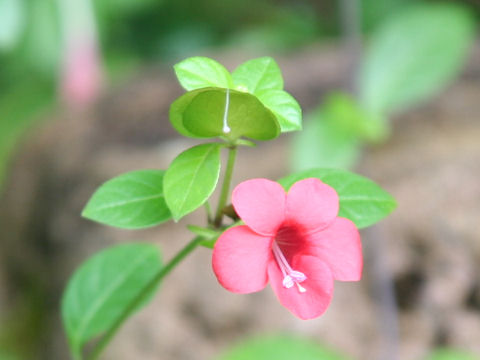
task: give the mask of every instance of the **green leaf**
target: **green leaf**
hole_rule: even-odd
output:
[[[232,74],[233,82],[236,90],[246,90],[251,93],[256,95],[265,90],[283,90],[283,78],[279,67],[273,58],[269,57],[262,57],[260,58],[250,60],[238,66]]]
[[[257,95],[261,102],[275,114],[280,125],[282,133],[283,132],[302,130],[302,114],[300,106],[296,100],[288,93],[282,90],[263,90],[265,91],[258,92]]]
[[[394,198],[384,190],[372,181],[359,175],[344,170],[334,169],[322,169],[318,168],[292,174],[277,181],[287,190],[297,181],[308,178],[317,178],[334,188],[338,194],[340,202],[340,207],[338,216],[347,218],[354,222],[358,228],[362,228],[370,226],[384,218],[394,210],[396,206],[396,202]]]
[[[248,340],[236,346],[218,358],[218,360],[309,360],[346,360],[347,358],[317,344],[311,341],[294,337],[279,336],[273,337],[266,337]]]
[[[330,167],[349,168],[356,164],[359,153],[359,149],[363,142],[381,142],[387,137],[387,125],[385,120],[367,113],[351,96],[341,93],[334,93],[329,95],[321,107],[310,115],[303,131],[294,136],[291,164],[295,171],[318,167]]]
[[[473,42],[474,36],[474,22],[471,15],[461,5],[449,4],[421,4],[398,12],[390,18],[374,33],[361,70],[359,87],[363,104],[370,112],[389,113],[412,106],[435,95],[445,87],[458,73],[464,63],[467,53]]]
[[[335,92],[328,95],[322,107],[325,115],[326,121],[330,123],[347,136],[351,136],[363,140],[370,142],[380,142],[385,140],[388,134],[386,119],[368,112],[350,95],[342,92]]]
[[[178,98],[171,104],[169,112],[169,118],[172,125],[178,132],[184,136],[189,137],[197,138],[200,136],[193,134],[186,129],[183,124],[183,115],[185,111],[188,106],[197,95],[203,92],[208,91],[213,89],[211,88],[203,88],[192,91],[187,92]]]
[[[225,68],[225,67],[214,60],[206,57],[192,57],[184,60],[174,66],[175,72],[179,82],[187,91],[208,87],[230,88],[233,84],[230,73]]]
[[[198,137],[208,138],[220,136],[225,137],[233,141],[242,136],[257,140],[269,140],[277,137],[280,133],[280,128],[275,115],[262,104],[255,96],[250,94],[228,89],[211,88],[198,93],[189,103],[183,113],[183,127],[190,133]],[[228,129],[224,128],[227,124]]]
[[[89,259],[78,268],[70,279],[62,298],[62,318],[73,354],[79,354],[83,346],[89,341],[106,332],[114,326],[124,312],[128,310],[132,303],[140,295],[142,291],[153,279],[162,266],[158,249],[152,244],[125,244],[109,248],[98,253]],[[136,310],[146,304],[147,298]]]
[[[165,202],[165,198],[163,188],[163,179],[165,171],[159,170],[140,170],[130,172],[116,177],[103,184],[92,196],[82,213],[83,217],[111,226],[128,229],[134,229],[150,227],[166,221],[171,218],[170,212]]]
[[[430,360],[478,360],[478,356],[476,356],[472,354],[465,351],[452,349],[438,349],[427,359]]]
[[[293,171],[300,171],[319,167],[330,168],[350,168],[356,163],[360,152],[359,143],[357,139],[339,130],[335,124],[329,121],[323,112],[320,111],[313,115],[311,119],[304,124],[304,130],[300,132],[293,138],[290,163]]]
[[[218,181],[220,172],[220,144],[213,143],[199,145],[186,150],[176,157],[171,164],[165,174],[164,183],[166,202],[172,213],[174,219],[177,221],[185,215],[195,210],[199,207],[210,197],[214,190]]]

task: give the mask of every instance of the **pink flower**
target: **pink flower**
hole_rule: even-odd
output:
[[[237,213],[246,225],[237,226],[229,229],[220,236],[213,250],[213,269],[221,285],[230,291],[238,293],[250,293],[262,290],[269,281],[281,303],[300,319],[309,319],[317,317],[324,313],[331,300],[334,280],[349,281],[359,281],[363,264],[359,232],[351,221],[337,216],[339,207],[338,195],[334,189],[315,178],[309,178],[295,183],[286,194],[278,183],[265,179],[254,179],[243,182],[236,187],[232,196],[233,205]]]
[[[94,101],[99,96],[102,79],[102,72],[100,64],[100,57],[94,41],[89,42],[88,40],[83,42],[79,41],[68,46],[68,50],[64,59],[64,67],[61,82],[61,94],[71,106],[78,107],[85,107]]]

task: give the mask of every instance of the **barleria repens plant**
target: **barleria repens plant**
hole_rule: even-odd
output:
[[[72,355],[76,359],[96,359],[126,320],[153,297],[161,280],[189,254],[200,245],[213,249],[213,269],[220,283],[230,291],[248,293],[261,290],[270,282],[281,303],[299,318],[308,319],[320,316],[330,303],[334,280],[355,281],[360,279],[362,268],[361,244],[358,229],[374,224],[390,213],[396,206],[393,198],[372,181],[344,170],[314,169],[289,175],[277,181],[259,178],[240,183],[230,197],[230,187],[237,150],[243,146],[253,146],[255,141],[273,140],[282,133],[301,130],[301,110],[296,100],[284,90],[282,74],[276,62],[270,56],[246,61],[230,73],[220,64],[207,57],[192,57],[174,66],[179,83],[188,91],[171,104],[169,117],[173,127],[182,135],[193,138],[206,139],[205,143],[189,148],[177,156],[166,170],[154,169],[132,171],[109,180],[95,192],[83,211],[84,217],[103,224],[125,229],[137,229],[155,226],[170,220],[177,221],[204,205],[207,214],[205,224],[187,225],[194,238],[168,262],[163,263],[158,249],[149,243],[129,243],[103,250],[85,262],[72,276],[63,296],[62,315]],[[219,186],[222,151],[229,152],[222,182]],[[208,199],[219,187],[218,202],[214,208]]]

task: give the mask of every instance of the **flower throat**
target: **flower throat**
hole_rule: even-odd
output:
[[[300,293],[306,292],[306,289],[299,284],[307,279],[306,275],[299,271],[293,269],[288,262],[279,246],[275,240],[274,240],[272,248],[273,253],[275,257],[277,263],[284,277],[282,283],[285,288],[289,289],[296,285]]]

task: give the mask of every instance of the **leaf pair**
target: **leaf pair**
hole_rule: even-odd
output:
[[[266,57],[250,60],[242,64],[231,74],[219,63],[211,59],[203,57],[195,57],[184,60],[175,66],[175,72],[180,83],[188,92],[176,100],[170,108],[170,120],[174,128],[181,134],[188,137],[203,138],[221,137],[233,141],[241,137],[246,137],[257,140],[269,140],[275,138],[282,132],[301,130],[301,108],[293,97],[283,90],[283,80],[281,72],[277,64],[272,58]]]
[[[221,144],[212,143],[195,146],[181,153],[172,163],[166,173],[160,170],[143,170],[131,172],[112,179],[101,186],[89,201],[82,215],[92,220],[116,227],[133,229],[151,226],[164,222],[172,217],[177,220],[201,206],[212,194],[219,179],[220,167],[220,154]],[[312,169],[287,176],[278,182],[287,189],[298,180],[310,177],[318,178],[333,187],[340,196],[340,216],[350,219],[360,228],[372,225],[390,213],[396,206],[395,200],[371,180],[344,170],[326,169]]]
[[[181,153],[172,163],[166,172],[162,170],[145,170],[133,171],[116,177],[103,184],[90,199],[82,213],[83,217],[111,226],[128,229],[136,229],[154,226],[173,218],[177,220],[201,206],[212,194],[218,182],[221,162],[220,155],[221,144],[211,143],[193,147]]]
[[[188,92],[174,102],[170,109],[170,120],[175,129],[184,136],[203,138],[223,137],[233,141],[242,137],[246,137],[257,140],[270,140],[280,135],[280,128],[274,114],[268,109],[254,96],[240,91],[209,87]]]

